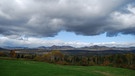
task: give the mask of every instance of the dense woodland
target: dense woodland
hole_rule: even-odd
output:
[[[75,65],[88,66],[92,66],[96,65],[101,66],[109,66],[118,67],[125,68],[134,69],[135,71],[135,54],[131,53],[124,54],[120,54],[104,55],[93,55],[88,56],[72,55],[66,55],[62,53],[59,51],[55,50],[43,55],[29,54],[19,54],[14,51],[12,51],[8,54],[6,54],[2,52],[0,52],[0,56],[5,57],[3,56],[8,57],[17,58],[17,59],[21,58],[28,59],[32,60],[45,62],[58,64],[67,65]]]

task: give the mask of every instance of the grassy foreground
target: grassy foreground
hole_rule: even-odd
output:
[[[99,66],[87,66],[89,67],[85,66],[65,66],[52,64],[41,62],[30,61],[20,60],[6,60],[0,59],[0,76],[135,76],[135,70],[124,69],[120,68],[109,67]]]

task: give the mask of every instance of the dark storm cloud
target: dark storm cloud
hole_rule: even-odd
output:
[[[135,9],[134,5],[135,1],[133,0],[1,0],[0,3],[0,34],[4,35],[8,37],[14,38],[22,35],[40,37],[51,37],[57,35],[58,31],[64,30],[74,32],[77,34],[86,35],[98,35],[102,33],[107,33],[107,36],[114,36],[118,34],[118,33],[135,35],[135,30],[134,32],[135,26],[135,21],[134,23],[135,17]],[[123,9],[129,12],[124,13]]]

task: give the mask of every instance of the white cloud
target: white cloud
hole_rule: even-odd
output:
[[[15,46],[23,47],[21,46],[28,47],[32,47],[47,46],[51,46],[55,45],[60,46],[69,46],[78,47],[91,46],[96,45],[103,46],[114,47],[112,46],[117,47],[134,47],[135,46],[135,42],[122,42],[124,43],[120,42],[122,43],[112,42],[108,42],[94,43],[85,42],[75,41],[71,41],[67,42],[60,40],[49,40],[38,38],[32,38],[32,37],[27,39],[23,38],[22,40],[18,39],[12,39],[2,36],[0,38],[0,45],[1,47],[8,46],[12,46],[17,47]]]
[[[126,11],[129,11],[131,13],[125,13],[117,11],[112,14],[111,16],[113,20],[111,20],[115,22],[112,22],[117,24],[112,27],[115,27],[117,29],[124,29],[131,28],[135,28],[135,20],[134,22],[135,18],[135,7],[132,7],[134,6],[130,4],[126,7]]]

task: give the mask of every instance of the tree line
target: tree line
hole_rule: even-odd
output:
[[[34,60],[39,61],[51,63],[66,65],[74,65],[89,66],[109,66],[118,67],[125,68],[134,69],[135,71],[135,54],[131,53],[124,54],[120,54],[104,55],[99,55],[87,56],[71,55],[65,55],[59,51],[58,50],[54,50],[54,51],[49,52],[43,55],[27,54],[18,54],[14,52],[16,51],[11,51],[9,55],[10,57],[17,58],[22,58]],[[2,54],[4,53],[0,53],[0,56],[6,56]]]
[[[119,54],[105,55],[101,56],[103,55],[98,56],[100,55],[86,56],[70,55],[65,55],[63,54],[59,51],[53,51],[49,53],[41,56],[36,56],[34,59],[38,61],[43,61],[51,63],[61,64],[66,65],[75,65],[90,66],[96,65],[99,66],[110,66],[117,67],[126,68],[135,69],[135,54],[131,53],[123,54]]]

